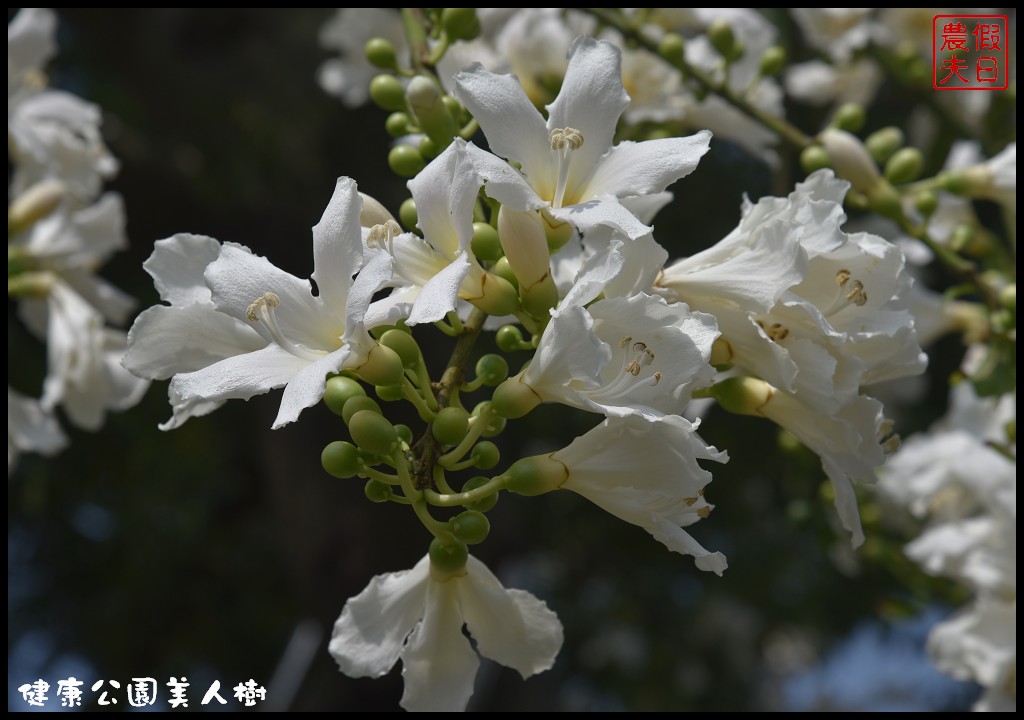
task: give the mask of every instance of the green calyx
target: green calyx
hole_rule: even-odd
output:
[[[521,381],[521,374],[503,381],[495,390],[491,400],[492,410],[502,417],[509,419],[517,419],[525,415],[541,403],[541,399],[534,390]]]
[[[568,478],[568,470],[564,464],[547,455],[539,455],[521,459],[512,465],[505,474],[508,478],[505,487],[515,493],[526,496],[536,496],[558,489]]]
[[[465,569],[469,553],[465,543],[457,539],[446,544],[436,537],[430,545],[428,554],[430,558],[431,574],[435,580],[442,582],[465,574]]]
[[[450,520],[449,525],[453,534],[457,538],[468,545],[478,544],[486,538],[490,530],[490,523],[484,514],[476,510],[466,510]]]

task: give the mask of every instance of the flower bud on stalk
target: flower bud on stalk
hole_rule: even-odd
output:
[[[520,297],[524,307],[532,316],[542,316],[558,302],[558,292],[550,272],[548,244],[543,224],[536,212],[511,211],[506,205],[499,210],[498,227],[501,244],[507,260],[519,283]]]

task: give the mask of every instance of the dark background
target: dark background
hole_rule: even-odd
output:
[[[326,651],[331,626],[348,597],[360,592],[374,574],[409,568],[424,554],[429,537],[407,510],[366,502],[359,482],[332,479],[319,465],[322,446],[346,435],[340,420],[320,406],[304,412],[299,423],[271,432],[281,392],[227,405],[168,434],[155,427],[170,416],[165,383],[156,383],[139,407],[111,418],[96,435],[69,429],[72,445],[54,460],[27,455],[9,482],[9,707],[25,709],[16,686],[42,677],[52,685],[71,674],[83,680],[188,677],[193,709],[214,679],[228,698],[234,684],[252,678],[268,688],[268,705],[299,710],[394,710],[402,691],[399,671],[374,682],[343,677]],[[895,638],[884,623],[959,599],[951,586],[924,578],[900,553],[900,534],[882,535],[876,506],[866,503],[869,543],[854,557],[837,524],[817,458],[783,438],[771,424],[712,411],[701,429],[706,439],[732,455],[708,490],[718,509],[692,532],[707,547],[725,552],[731,564],[723,579],[696,571],[691,559],[671,554],[649,536],[567,493],[535,499],[504,496],[491,515],[492,536],[474,551],[510,586],[528,588],[559,612],[567,637],[555,668],[523,684],[515,672],[484,661],[470,709],[764,710],[791,707],[785,677],[818,664],[838,640],[868,626]],[[125,196],[131,246],[101,272],[139,299],[139,310],[159,301],[142,264],[156,240],[184,230],[244,244],[301,278],[311,272],[310,227],[318,221],[339,175],[348,175],[395,212],[408,193],[386,166],[385,112],[372,107],[350,112],[316,85],[316,67],[329,56],[315,42],[328,10],[63,10],[51,81],[103,107],[105,136],[123,168],[109,187]],[[675,186],[677,202],[657,218],[657,237],[676,258],[712,244],[736,225],[742,192],[756,198],[772,190],[772,171],[730,144],[717,141],[694,175]],[[595,424],[596,417],[558,407],[510,425],[501,468],[523,453],[560,447]],[[922,426],[943,411],[944,380],[963,352],[955,340],[939,344],[931,372],[931,393],[903,418],[902,433]],[[9,308],[11,383],[36,394],[45,371],[43,350],[18,325]],[[868,129],[905,118],[917,99],[887,85]],[[935,680],[930,708],[967,707],[974,692]],[[450,350],[447,338],[429,328],[419,334],[437,374]],[[797,124],[813,131],[825,114],[793,111]],[[778,192],[788,191],[794,159],[784,154]],[[291,637],[309,638],[294,645],[285,673],[274,676]],[[156,708],[167,709],[167,689],[162,686]],[[854,680],[868,668],[853,663],[848,672]],[[485,336],[480,352],[495,349]]]

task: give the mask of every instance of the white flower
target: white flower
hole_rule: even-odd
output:
[[[860,58],[849,63],[835,66],[820,60],[812,60],[790,66],[786,69],[784,79],[786,91],[790,96],[806,103],[818,106],[834,103],[854,103],[867,106],[871,102],[884,78],[884,74],[876,62],[867,58]]]
[[[8,386],[8,470],[9,476],[16,464],[20,452],[35,452],[44,455],[52,455],[60,451],[67,444],[67,439],[53,415],[45,411],[36,399],[22,395]]]
[[[840,63],[846,63],[851,60],[854,52],[866,46],[877,32],[876,27],[871,18],[872,8],[792,8],[792,15],[802,30],[806,41],[815,48],[821,50]]]
[[[464,140],[457,139],[408,184],[417,208],[417,223],[423,234],[423,239],[411,233],[401,233],[397,223],[384,224],[363,233],[368,252],[391,256],[393,277],[389,284],[397,288],[388,297],[375,303],[370,311],[375,323],[406,317],[409,325],[440,320],[449,312],[456,310],[459,299],[481,304],[490,309],[488,302],[499,296],[506,297],[514,306],[516,290],[504,280],[483,270],[471,250],[474,206],[482,183],[466,153]],[[496,314],[503,315],[511,311],[510,307]]]
[[[352,179],[339,178],[333,197],[313,233],[314,273],[319,293],[313,296],[311,283],[284,272],[242,246],[230,243],[220,246],[210,238],[180,234],[160,244],[146,265],[162,296],[172,307],[158,306],[141,313],[130,333],[125,366],[138,375],[155,379],[173,376],[169,392],[175,415],[162,428],[175,428],[190,417],[206,414],[230,398],[246,399],[285,385],[275,429],[295,420],[301,411],[321,400],[328,374],[361,366],[375,347],[362,322],[371,296],[391,274],[383,263],[368,263],[354,283],[352,277],[363,262],[359,220],[361,202]]]
[[[1016,209],[1016,143],[1012,142],[1004,150],[981,165],[966,170],[970,184],[970,193],[972,197],[986,198],[997,202],[1015,213]]]
[[[369,98],[369,85],[372,78],[381,71],[371,64],[365,54],[365,43],[371,38],[380,37],[390,42],[394,48],[400,63],[409,56],[400,16],[393,8],[361,8],[347,7],[339,9],[321,28],[319,38],[321,48],[341,52],[341,57],[326,61],[319,70],[319,83],[325,91],[340,98],[347,107],[356,108],[366,103]]]
[[[612,145],[616,122],[630,101],[622,86],[620,52],[607,42],[580,36],[570,49],[569,64],[558,98],[548,107],[548,121],[536,110],[514,76],[493,74],[477,64],[456,76],[455,94],[479,122],[494,153],[520,165],[521,171],[470,144],[469,149],[489,195],[518,211],[543,209],[558,221],[570,222],[582,231],[597,225],[612,225],[634,239],[647,233],[648,228],[616,201],[622,197],[660,193],[671,183],[691,173],[709,146],[710,134],[705,131],[689,137]]]
[[[672,551],[694,556],[697,568],[721,575],[728,565],[723,553],[706,551],[684,528],[709,515],[713,507],[704,499],[704,488],[711,480],[711,474],[698,465],[697,458],[726,462],[727,455],[704,443],[695,432],[696,426],[682,417],[667,416],[654,423],[635,416],[608,419],[564,448],[548,455],[525,458],[510,467],[508,488],[523,495],[537,495],[557,489],[572,490],[608,512],[647,531]]]
[[[964,610],[934,628],[928,640],[928,652],[933,662],[944,672],[960,680],[971,680],[982,685],[986,690],[973,708],[977,711],[1016,711],[1016,600],[987,597],[978,599]]]
[[[352,677],[382,677],[401,659],[405,684],[401,705],[409,711],[462,711],[470,698],[479,661],[462,629],[465,624],[480,654],[516,670],[525,678],[550,668],[563,642],[562,626],[555,614],[541,601],[526,591],[504,588],[484,564],[470,555],[461,574],[438,573],[427,555],[410,570],[375,576],[364,591],[349,600],[335,624],[329,650],[343,672]]]
[[[66,92],[46,89],[46,77],[43,72],[44,65],[57,52],[53,37],[56,27],[56,17],[52,11],[38,8],[27,8],[20,11],[8,27],[8,124],[9,148],[14,169],[11,192],[16,195],[45,178],[60,178],[71,187],[72,192],[84,204],[98,196],[104,178],[109,178],[116,172],[118,165],[105,146],[100,135],[101,112],[98,107]]]
[[[686,302],[691,308],[715,315],[733,362],[824,413],[832,414],[856,397],[860,385],[916,374],[924,368],[925,357],[917,344],[911,313],[903,306],[910,284],[899,248],[878,237],[864,233],[848,235],[839,228],[845,220],[841,202],[848,186],[826,170],[812,175],[787,198],[762,198],[756,205],[745,204],[740,226],[712,248],[668,266],[657,284],[668,298]]]

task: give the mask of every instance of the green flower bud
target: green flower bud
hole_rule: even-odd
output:
[[[396,146],[389,151],[388,158],[388,164],[391,170],[397,175],[401,177],[413,177],[419,173],[425,166],[425,161],[419,150],[408,145],[403,145]]]
[[[1005,309],[1015,312],[1016,308],[1016,287],[1015,283],[1011,283],[1002,288],[999,294],[999,300]]]
[[[906,147],[896,151],[885,165],[884,176],[890,183],[898,185],[910,182],[919,177],[923,167],[924,159],[921,151],[913,147]]]
[[[551,308],[557,306],[559,298],[557,287],[551,275],[547,275],[521,293],[521,301],[524,309],[532,316],[538,318],[547,317]]]
[[[390,114],[385,122],[385,128],[388,134],[392,137],[399,137],[405,135],[410,134],[411,130],[410,126],[411,122],[410,116],[406,112],[398,111]]]
[[[1016,420],[1014,419],[1007,422],[1004,428],[1009,442],[1016,444]]]
[[[528,386],[521,382],[520,375],[504,380],[495,390],[491,401],[493,411],[506,419],[517,419],[525,415],[541,403],[541,398]]]
[[[366,397],[366,392],[360,383],[352,378],[341,376],[334,376],[327,379],[324,397],[324,402],[332,412],[338,415],[342,415],[345,404],[350,398],[360,396]]]
[[[429,137],[423,137],[420,141],[418,147],[420,154],[427,160],[435,158],[440,153],[441,149],[436,142]]]
[[[974,228],[968,224],[960,224],[955,227],[950,240],[950,249],[957,253],[963,252],[971,245],[974,240],[975,236]]]
[[[368,383],[381,386],[398,384],[403,376],[404,370],[401,359],[393,350],[388,347],[379,344],[371,348],[364,363],[355,368],[355,372]]]
[[[355,443],[361,448],[375,455],[386,456],[392,452],[398,441],[398,435],[393,425],[380,414],[371,410],[360,410],[352,415],[348,423],[349,431]]]
[[[943,171],[937,177],[941,188],[957,195],[966,195],[969,189],[970,182],[967,174],[960,170],[954,170],[950,171]]]
[[[393,493],[392,488],[387,484],[376,480],[370,479],[364,487],[364,492],[367,498],[372,502],[379,503],[388,501],[392,497]]]
[[[515,275],[507,258],[503,256],[495,262],[491,272],[505,280],[517,290],[519,287],[518,280]]]
[[[549,253],[555,253],[565,245],[572,237],[575,228],[569,223],[559,221],[542,211],[540,215],[547,242],[547,245]]]
[[[490,530],[490,524],[486,516],[477,510],[466,510],[450,520],[450,527],[453,534],[460,540],[468,545],[478,544],[486,538]]]
[[[506,484],[506,488],[518,494],[526,496],[537,496],[557,489],[568,479],[568,471],[565,465],[545,455],[539,455],[521,459],[512,465],[505,474],[511,478]]]
[[[474,466],[479,469],[484,470],[488,470],[496,466],[500,459],[500,452],[497,446],[493,443],[489,441],[481,441],[474,446],[470,454]]]
[[[375,386],[375,393],[380,400],[387,402],[392,402],[402,400],[406,397],[405,396],[403,389],[400,385],[391,385],[387,386]]]
[[[481,436],[487,438],[498,436],[505,429],[507,422],[506,418],[499,415],[492,411],[490,401],[485,401],[477,404],[471,415],[476,418],[486,414],[487,418],[486,426],[481,432]]]
[[[465,122],[467,118],[466,113],[466,108],[456,98],[446,94],[441,98],[457,125]]]
[[[761,416],[760,411],[771,399],[775,391],[773,387],[763,380],[751,377],[733,377],[716,384],[712,389],[712,394],[723,408],[735,414]]]
[[[927,217],[933,214],[937,208],[938,200],[937,194],[931,190],[922,190],[914,194],[914,204],[916,209],[923,215]]]
[[[863,128],[866,118],[866,114],[865,110],[861,105],[853,103],[846,103],[839,107],[836,112],[832,125],[837,128],[848,132],[855,133]]]
[[[344,404],[341,414],[346,425],[350,423],[352,416],[357,412],[365,410],[374,412],[381,413],[380,406],[371,398],[365,395],[360,396],[356,395],[348,399]]]
[[[812,145],[807,147],[801,152],[800,157],[801,166],[805,172],[809,174],[821,169],[830,167],[830,160],[828,154],[822,146],[818,145]]]
[[[469,509],[478,511],[482,513],[487,512],[495,506],[499,498],[499,494],[496,490],[493,494],[482,500],[465,506]],[[478,476],[467,481],[462,488],[463,493],[474,490],[489,483],[490,479],[483,476]]]
[[[411,445],[413,441],[413,431],[407,424],[396,424],[395,427],[396,432],[400,440]]]
[[[350,443],[342,441],[334,441],[327,445],[321,453],[321,463],[326,472],[337,478],[349,478],[357,474],[360,466],[360,456],[357,448]]]
[[[475,257],[481,260],[494,262],[503,256],[497,230],[487,223],[477,222],[473,224],[473,234],[471,244],[472,251]]]
[[[491,272],[485,272],[482,279],[482,295],[475,298],[469,298],[470,302],[489,315],[501,316],[513,313],[518,305],[518,297],[514,286],[502,277]]]
[[[414,231],[418,223],[418,216],[414,200],[408,197],[401,205],[399,211],[399,218],[403,227],[408,231]]]
[[[483,356],[478,360],[475,369],[476,376],[483,380],[483,384],[489,387],[494,387],[503,381],[508,377],[509,369],[507,361],[501,356],[496,354],[491,353]]]
[[[682,36],[677,33],[666,33],[661,39],[658,44],[658,54],[665,60],[674,66],[679,67],[683,64],[684,58],[684,40]]]
[[[441,24],[442,28],[451,40],[470,40],[476,37],[480,31],[480,25],[474,8],[444,8],[441,13]]]
[[[870,206],[874,211],[886,217],[893,218],[897,218],[901,216],[902,212],[902,199],[900,193],[890,184],[884,180],[880,180],[867,194]]]
[[[769,77],[779,74],[783,69],[787,60],[787,55],[784,47],[777,45],[773,45],[765,50],[760,59],[760,72],[762,76]]]
[[[406,109],[405,98],[405,90],[401,83],[395,76],[388,74],[380,74],[371,79],[369,90],[370,96],[374,103],[386,111],[398,111]]]
[[[708,38],[715,49],[725,58],[729,60],[733,60],[737,49],[737,45],[734,33],[729,23],[721,18],[712,22],[708,28],[706,33]]]
[[[468,550],[464,542],[457,540],[450,544],[446,544],[436,538],[430,543],[429,554],[431,566],[431,574],[434,579],[441,582],[464,574],[466,562],[468,558]]]
[[[464,409],[452,406],[444,408],[439,411],[433,421],[431,427],[433,436],[441,445],[456,445],[465,437],[468,430],[469,415]]]
[[[873,159],[879,164],[884,163],[900,148],[904,145],[905,140],[902,130],[897,127],[891,126],[880,129],[868,136],[865,141],[865,146]]]
[[[520,290],[526,290],[550,277],[550,264],[547,240],[543,224],[538,213],[533,211],[516,211],[502,205],[498,217],[498,230],[503,251],[519,283]]]
[[[524,341],[521,331],[516,325],[504,325],[496,332],[495,341],[498,348],[504,352],[510,352],[521,349],[520,347]]]
[[[406,94],[406,98],[419,127],[436,143],[439,149],[446,147],[450,142],[457,130],[454,119],[442,99],[441,91],[434,81],[424,76],[416,76],[410,81]]]
[[[388,70],[393,70],[397,68],[397,62],[395,50],[391,43],[386,39],[379,37],[374,37],[367,41],[365,47],[365,53],[367,58],[371,64],[381,69]]]
[[[420,348],[411,334],[397,329],[393,329],[384,333],[380,338],[379,343],[395,352],[399,357],[405,368],[415,368],[420,362],[422,357]]]

